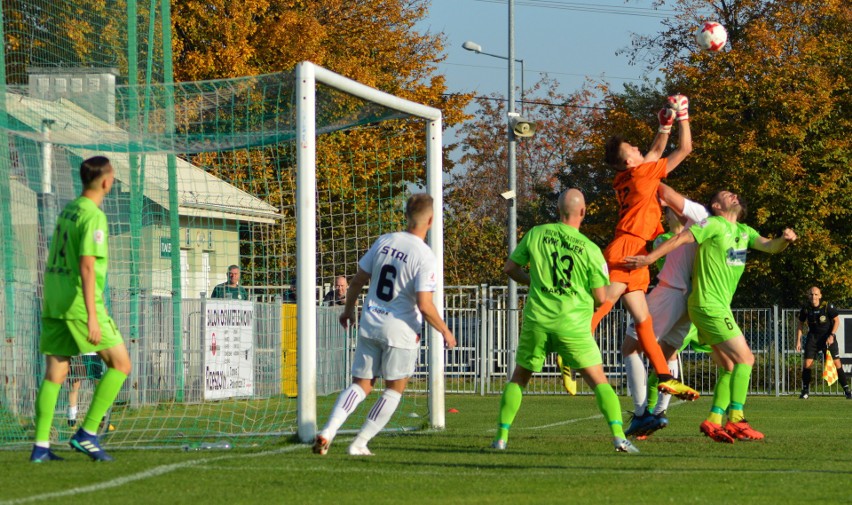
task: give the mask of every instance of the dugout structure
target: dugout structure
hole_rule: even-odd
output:
[[[99,153],[112,159],[117,181],[103,204],[110,226],[110,265],[105,303],[127,342],[134,368],[109,416],[116,430],[103,433],[108,446],[141,448],[169,446],[227,438],[236,446],[249,446],[286,434],[308,441],[350,378],[348,372],[357,329],[344,331],[336,321],[341,307],[320,305],[337,275],[354,275],[359,257],[380,234],[404,228],[404,202],[413,191],[428,191],[436,200],[436,214],[429,242],[442,262],[441,112],[371,89],[305,61],[292,72],[201,82],[172,83],[169,2],[2,0],[2,28],[5,45],[0,57],[0,263],[0,448],[32,443],[35,395],[45,370],[38,346],[45,258],[58,211],[81,191],[77,170],[82,160]],[[390,429],[443,427],[443,348],[441,336],[429,333],[422,353],[417,376]],[[215,286],[225,281],[229,265],[239,265],[248,299],[210,299]],[[67,421],[67,383],[58,403],[51,437],[62,442],[74,432]],[[80,394],[80,411],[85,412],[94,385],[87,379]],[[343,427],[355,430],[364,419],[364,412]],[[441,309],[443,285],[434,297]]]

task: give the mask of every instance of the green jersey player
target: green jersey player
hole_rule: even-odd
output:
[[[44,278],[44,293],[40,350],[46,357],[46,371],[37,396],[35,444],[30,459],[33,463],[60,460],[49,448],[49,434],[60,389],[68,374],[72,356],[96,352],[109,367],[96,387],[85,421],[69,442],[71,447],[97,461],[108,461],[112,459],[99,445],[97,435],[99,424],[117,396],[131,369],[129,355],[114,321],[109,317],[104,305],[103,293],[106,282],[108,255],[107,223],[105,214],[98,208],[114,183],[114,169],[107,158],[99,156],[82,161],[80,175],[83,188],[82,195],[68,204],[59,216],[51,242]]]
[[[769,239],[761,236],[753,228],[738,222],[745,211],[737,195],[729,191],[721,191],[714,195],[708,206],[714,215],[690,227],[665,243],[649,255],[626,258],[629,265],[647,265],[683,244],[697,242],[699,246],[693,269],[693,288],[687,303],[690,319],[698,330],[699,341],[712,347],[712,357],[720,368],[710,414],[700,427],[701,432],[716,441],[732,443],[736,440],[760,440],[765,436],[750,426],[743,414],[754,358],[742,331],[735,322],[730,304],[744,268],[748,248],[775,254],[782,251],[798,237],[791,229],[785,229],[780,237]],[[722,428],[723,416],[727,413],[728,421]]]
[[[608,270],[601,250],[579,231],[586,209],[583,195],[579,190],[569,189],[559,196],[560,222],[536,226],[527,233],[505,264],[504,270],[514,281],[531,286],[524,310],[524,320],[517,351],[517,365],[503,392],[500,405],[497,433],[491,447],[503,451],[506,447],[509,430],[520,407],[523,389],[528,383],[533,373],[541,371],[546,355],[552,351],[557,352],[564,364],[579,372],[595,394],[599,408],[610,427],[615,448],[620,452],[639,452],[624,436],[620,403],[604,374],[600,350],[591,332],[591,322],[595,305],[600,305],[605,297],[605,286],[609,284]],[[529,264],[529,274],[523,267]]]

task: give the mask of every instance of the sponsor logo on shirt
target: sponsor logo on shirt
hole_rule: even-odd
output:
[[[93,240],[95,244],[103,244],[105,239],[105,233],[101,230],[95,230],[93,236]]]
[[[744,266],[746,261],[747,253],[747,249],[739,249],[729,248],[727,251],[727,258],[726,262],[728,266]]]
[[[698,224],[701,228],[705,228],[708,223],[708,219],[707,218],[703,218]]]

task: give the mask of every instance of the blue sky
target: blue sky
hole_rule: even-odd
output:
[[[564,0],[515,0],[515,58],[524,60],[525,83],[528,87],[546,73],[561,83],[561,91],[568,93],[580,88],[586,76],[606,79],[619,90],[624,82],[639,82],[643,74],[644,65],[629,66],[627,55],[615,55],[616,51],[630,45],[630,33],[652,34],[661,30],[661,17],[670,11],[651,11],[651,0],[608,0],[579,2]],[[465,50],[461,46],[468,39],[482,45],[483,51],[504,56],[508,55],[508,0],[432,0],[429,15],[419,27],[434,32],[444,32],[447,38],[447,59],[438,66],[440,73],[447,75],[448,92],[476,91],[481,96],[496,92],[505,96],[508,86],[507,61]],[[516,65],[516,80],[520,85],[520,65]]]

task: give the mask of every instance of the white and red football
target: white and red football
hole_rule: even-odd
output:
[[[705,22],[696,35],[696,40],[699,46],[704,50],[713,52],[717,52],[725,46],[728,36],[726,29],[720,24],[716,22]]]

